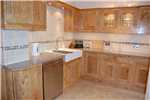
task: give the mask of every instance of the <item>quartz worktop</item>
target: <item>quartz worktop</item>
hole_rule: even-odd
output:
[[[60,55],[48,53],[42,53],[38,56],[34,56],[30,57],[30,59],[26,61],[16,63],[8,65],[3,65],[3,68],[12,69],[21,69],[35,65],[49,61],[61,58],[66,57],[64,55]]]
[[[102,53],[113,54],[120,55],[124,55],[131,56],[142,57],[149,58],[150,56],[150,54],[148,53],[141,53],[131,52],[117,51],[112,51],[100,49],[90,48],[77,48],[82,50],[85,51],[89,52]]]

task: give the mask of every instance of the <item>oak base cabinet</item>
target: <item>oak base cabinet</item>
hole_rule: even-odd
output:
[[[80,80],[81,72],[81,58],[79,58],[72,61],[68,62],[66,62],[64,64],[64,81],[63,85],[64,91],[70,87],[79,80]]]

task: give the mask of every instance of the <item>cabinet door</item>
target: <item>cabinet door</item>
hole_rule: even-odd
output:
[[[148,72],[149,68],[148,70],[149,66],[148,65],[144,65],[138,64],[137,66],[136,64],[135,74],[134,81],[134,85],[137,86],[142,87],[146,87],[148,75]]]
[[[40,64],[38,65],[36,65],[30,68],[19,70],[13,70],[13,79],[14,91],[14,95],[16,100],[21,99],[43,99],[43,90],[42,86],[43,88],[42,83],[42,65]]]
[[[139,14],[138,16],[139,12],[139,9],[137,8],[123,8],[122,10],[121,8],[120,21],[120,30],[128,33],[137,33],[138,18]]]
[[[79,11],[75,9],[71,9],[73,10],[65,10],[64,13],[64,31],[77,31],[78,30],[79,16]]]
[[[109,81],[116,81],[116,72],[117,70],[116,65],[116,61],[112,60],[108,60],[104,59],[103,61],[102,72],[102,79]]]
[[[31,1],[7,1],[6,3],[7,17],[7,24],[12,23],[17,24],[21,24],[26,25],[24,24],[32,25],[32,20],[33,22],[32,15],[33,17],[32,12],[33,2]]]
[[[122,84],[131,85],[133,85],[133,76],[134,72],[133,74],[134,66],[133,64],[122,63],[118,63],[118,76],[117,81]]]
[[[74,79],[78,79],[80,76],[80,67],[81,69],[80,65],[81,67],[81,63],[80,59],[76,59],[74,63],[73,70],[74,70],[73,75],[74,73]]]
[[[46,24],[46,3],[41,1],[34,1],[33,4],[33,25],[38,26],[45,26]]]
[[[100,64],[101,66],[100,58],[100,54],[87,52],[86,54],[86,58],[85,65],[86,63],[85,68],[85,75],[88,76],[96,78],[99,78],[100,74]]]
[[[143,8],[140,8],[140,14],[139,18],[140,16],[139,21],[139,29],[138,33],[141,34],[150,34],[150,7],[145,8],[147,7]]]
[[[70,62],[64,65],[64,87],[71,83],[73,79],[73,64],[74,63]]]
[[[99,10],[81,10],[80,13],[80,31],[94,32],[98,32],[99,26]]]
[[[100,24],[100,31],[103,32],[115,32],[113,31],[117,30],[118,24],[119,24],[117,18],[118,20],[119,14],[119,9],[103,9],[105,10],[101,10],[101,14],[100,21],[101,19]]]
[[[6,100],[5,95],[5,90],[6,88],[5,86],[5,82],[4,75],[5,77],[4,73],[4,69],[0,69],[0,100]]]

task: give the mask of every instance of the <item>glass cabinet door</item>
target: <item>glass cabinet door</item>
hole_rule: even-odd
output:
[[[101,25],[100,23],[101,27],[100,25],[100,31],[111,31],[109,30],[113,31],[111,30],[116,30],[118,23],[118,19],[117,21],[118,15],[119,10],[109,9],[104,9],[102,10],[101,11],[101,23],[100,21]]]
[[[137,31],[138,17],[138,12],[139,14],[138,9],[139,8],[123,8],[122,10],[121,8],[120,21],[120,28],[122,31],[123,29],[125,33],[126,31],[129,32],[129,31],[132,32]]]

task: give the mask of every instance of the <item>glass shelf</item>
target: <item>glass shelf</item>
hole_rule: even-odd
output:
[[[105,14],[104,17],[104,26],[109,27],[113,27],[114,26],[115,16],[114,14]]]
[[[133,27],[134,21],[134,15],[130,13],[128,13],[124,15],[122,21],[122,26],[127,27]]]

